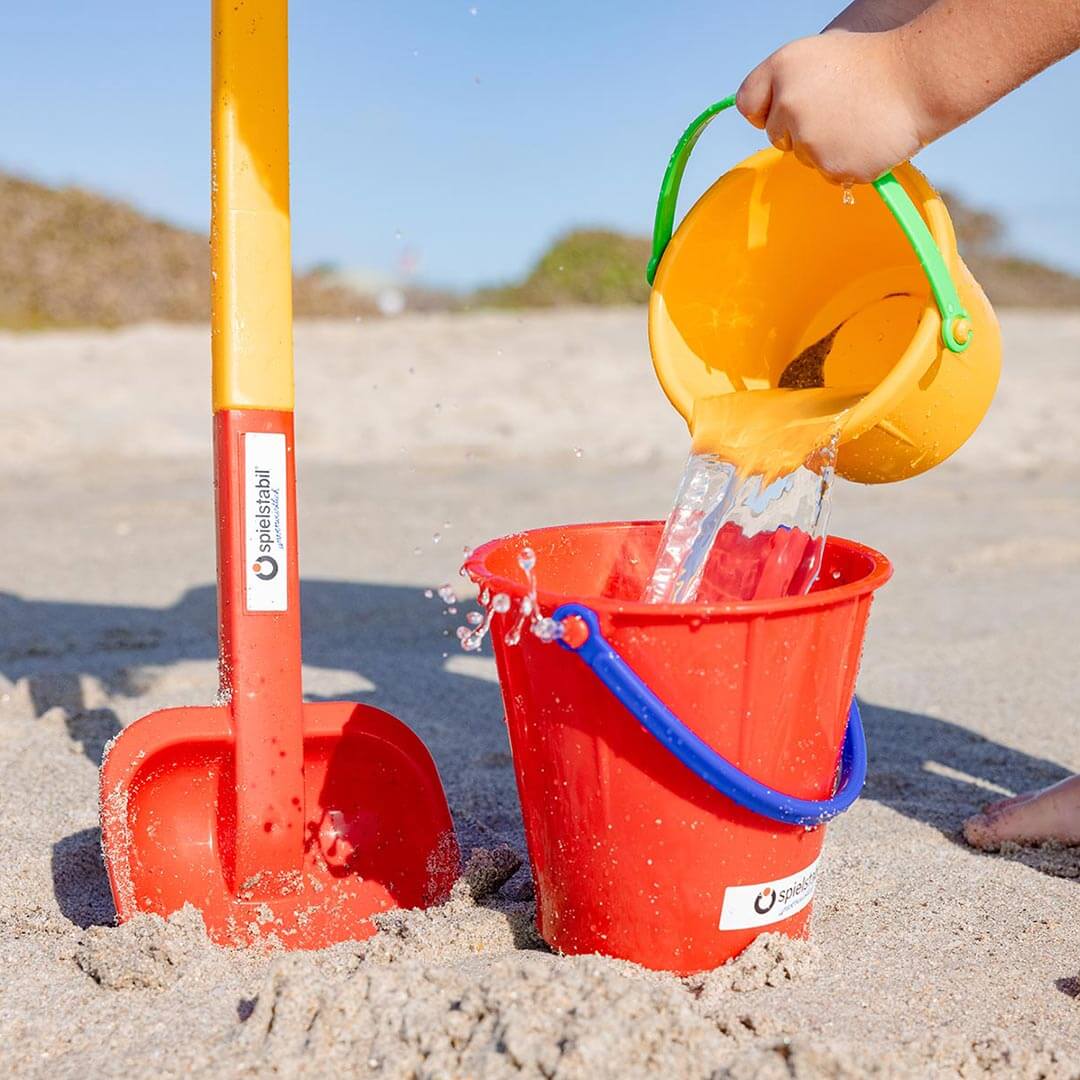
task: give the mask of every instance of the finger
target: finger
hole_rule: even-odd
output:
[[[836,159],[835,155],[829,155],[821,153],[821,146],[812,137],[799,140],[794,149],[794,155],[800,163],[817,171],[825,181],[835,185],[851,184],[852,178],[848,172],[848,163]]]
[[[794,145],[794,141],[791,134],[787,116],[782,109],[772,109],[765,125],[765,130],[772,145],[780,151],[791,151]]]
[[[817,165],[809,148],[805,143],[799,142],[794,145],[793,150],[794,155],[797,161],[807,167],[816,169]]]
[[[826,159],[814,160],[814,165],[825,179],[830,183],[840,186],[865,183],[869,181],[864,180],[860,170],[852,167],[850,163],[843,163]]]
[[[736,106],[739,111],[751,124],[760,129],[765,127],[772,101],[772,79],[766,63],[760,65],[750,72],[743,81],[736,94]]]

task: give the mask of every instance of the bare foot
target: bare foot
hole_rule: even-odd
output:
[[[1003,843],[1037,843],[1053,841],[1069,845],[1080,845],[1080,776],[1073,776],[1045,789],[993,803],[964,823],[963,834],[968,843],[981,850],[990,851],[999,850]]]

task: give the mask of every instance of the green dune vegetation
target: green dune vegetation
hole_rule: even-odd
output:
[[[643,272],[650,255],[651,245],[647,239],[601,229],[581,229],[568,232],[555,240],[521,282],[479,291],[474,298],[475,305],[492,307],[552,307],[571,304],[600,306],[642,303],[647,301],[649,289]]]
[[[611,305],[644,303],[649,291],[643,272],[651,251],[649,239],[601,229],[577,229],[556,238],[521,282],[479,291],[473,300],[476,305],[494,307],[549,307],[563,305]],[[963,258],[996,307],[1057,308],[1080,307],[1080,276],[1011,253],[1006,247],[1004,223],[996,215],[970,206],[957,195],[945,193]]]
[[[147,321],[205,321],[209,308],[209,255],[206,235],[156,219],[120,201],[72,187],[56,188],[0,173],[0,327],[23,330],[81,326],[116,326]],[[479,308],[550,308],[575,305],[602,306],[644,304],[649,292],[643,273],[650,251],[647,238],[600,228],[580,228],[557,237],[522,280],[480,290],[468,296],[423,289],[406,289],[407,310],[465,310]],[[1080,307],[1080,277],[1010,253],[1005,244],[1003,223],[992,214],[971,207],[955,196],[947,196],[965,258],[996,306],[1046,308]],[[347,318],[379,316],[376,300],[322,269],[296,275],[294,290],[295,311],[299,318]]]
[[[153,218],[120,201],[72,187],[56,188],[0,173],[0,327],[23,330],[86,326],[114,326],[154,320],[177,322],[206,321],[209,313],[209,247],[206,235]],[[374,299],[340,284],[323,271],[298,273],[294,282],[294,305],[298,318],[352,318],[378,314]],[[413,307],[445,306],[444,299],[419,293],[409,298]]]

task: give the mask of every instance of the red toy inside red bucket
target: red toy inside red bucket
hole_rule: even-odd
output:
[[[763,931],[805,935],[826,821],[855,800],[865,774],[865,743],[852,697],[872,593],[890,577],[889,561],[869,548],[833,537],[826,544],[818,583],[808,596],[703,605],[659,605],[640,602],[660,542],[660,522],[557,526],[516,535],[479,547],[467,563],[467,573],[482,588],[511,596],[516,604],[493,622],[493,636],[538,903],[538,928],[547,942],[565,954],[599,953],[682,974],[709,969],[736,955]],[[516,560],[526,546],[535,550],[539,611],[566,621],[571,633],[557,645],[525,633],[514,647],[504,642],[528,583]]]

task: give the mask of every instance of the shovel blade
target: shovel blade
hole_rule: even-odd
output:
[[[304,789],[295,793],[305,809],[296,865],[283,871],[269,866],[255,880],[235,881],[236,812],[233,734],[228,706],[169,709],[147,715],[126,729],[109,748],[101,773],[102,848],[120,922],[141,911],[167,916],[189,902],[203,913],[209,936],[221,945],[246,946],[268,941],[289,949],[311,949],[370,936],[376,930],[370,916],[395,907],[425,907],[445,900],[458,874],[459,856],[450,814],[435,765],[423,744],[405,725],[380,709],[349,702],[304,703]]]

